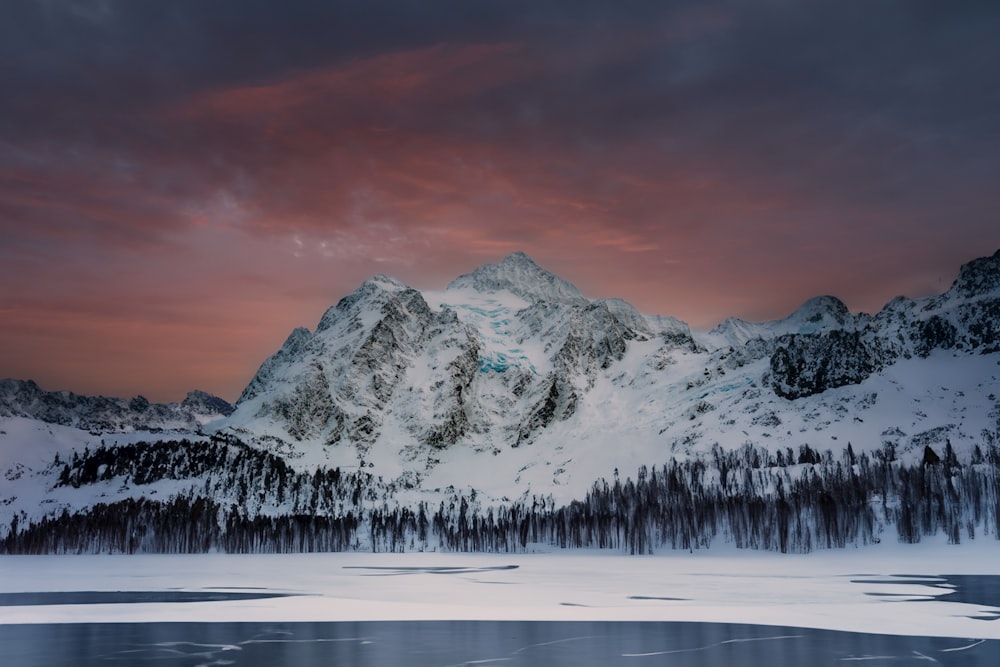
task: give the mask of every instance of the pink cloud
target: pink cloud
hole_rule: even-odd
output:
[[[89,114],[80,123],[94,125],[80,141],[27,141],[21,154],[0,164],[0,320],[0,374],[35,378],[48,387],[107,393],[140,392],[157,399],[176,399],[195,385],[234,399],[259,362],[277,348],[292,326],[314,326],[322,311],[375,272],[390,273],[417,287],[438,288],[457,275],[514,250],[524,250],[593,297],[625,297],[646,312],[674,315],[706,327],[732,314],[761,319],[782,316],[807,297],[832,291],[857,309],[873,310],[900,291],[945,289],[962,261],[996,248],[968,249],[984,237],[1000,245],[996,230],[961,236],[940,233],[954,202],[979,201],[972,213],[993,216],[998,200],[983,198],[972,181],[940,185],[929,205],[908,205],[883,197],[884,182],[868,183],[868,154],[819,126],[798,126],[810,108],[767,100],[734,116],[676,112],[669,95],[650,100],[646,78],[616,89],[614,77],[637,75],[638,61],[669,43],[693,41],[731,29],[728,15],[694,12],[646,31],[586,29],[556,47],[540,40],[436,45],[286,70],[250,84],[224,84],[124,114]],[[579,89],[634,95],[623,102],[597,97],[577,110]],[[684,82],[666,92],[698,100],[710,92]],[[897,148],[894,135],[876,143],[880,156]],[[662,74],[684,78],[683,66]],[[923,203],[927,187],[911,194]],[[648,66],[642,77],[661,74]]]

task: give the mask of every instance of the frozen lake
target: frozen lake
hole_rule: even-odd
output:
[[[367,621],[328,623],[201,623],[81,624],[0,626],[3,664],[12,667],[140,665],[185,666],[235,665],[250,667],[342,665],[351,667],[492,665],[588,667],[662,665],[677,667],[758,667],[842,665],[860,661],[868,665],[913,665],[926,663],[972,667],[996,667],[1000,658],[1000,641],[865,634],[787,627],[713,623],[480,621]]]
[[[154,556],[50,556],[0,557],[0,652],[5,666],[128,664],[187,665],[613,665],[719,665],[890,664],[1000,665],[1000,543],[984,540],[956,548],[941,544],[895,545],[798,555],[729,551],[635,557],[587,551],[510,555],[472,554],[343,554]]]

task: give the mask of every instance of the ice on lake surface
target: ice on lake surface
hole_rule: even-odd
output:
[[[959,547],[931,544],[840,550],[801,555],[724,551],[637,557],[595,552],[563,552],[528,554],[359,554],[148,556],[24,556],[0,558],[0,645],[5,665],[79,664],[276,665],[344,664],[355,665],[575,664],[776,665],[931,662],[959,665],[999,665],[1000,657],[1000,545],[990,539]]]
[[[864,634],[799,628],[716,623],[559,621],[368,621],[329,623],[213,623],[81,624],[0,626],[0,643],[4,648],[5,664],[13,667],[139,665],[197,666],[232,665],[255,667],[330,665],[440,667],[464,665],[561,666],[669,665],[673,666],[752,667],[844,665],[854,662],[901,665],[930,663],[972,667],[995,667],[1000,659],[1000,641]]]
[[[917,598],[918,600],[933,601],[945,600],[990,608],[973,617],[980,620],[1000,620],[1000,575],[942,575],[934,577],[923,577],[919,575],[899,575],[891,577],[876,579],[859,579],[852,582],[873,588],[865,593],[872,596],[887,598],[896,596],[914,599],[913,594],[894,592],[893,587],[907,585],[930,586],[939,590],[937,594]]]
[[[181,603],[188,602],[207,602],[229,600],[255,600],[286,596],[289,594],[265,591],[251,592],[227,591],[188,591],[167,590],[163,591],[57,591],[35,592],[0,593],[0,606],[86,605],[93,604]]]

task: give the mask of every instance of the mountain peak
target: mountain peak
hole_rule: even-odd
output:
[[[377,274],[363,283],[361,289],[367,288],[377,288],[384,291],[391,292],[399,291],[407,288],[406,285],[397,279],[383,274]]]
[[[530,302],[553,301],[557,302],[584,303],[589,302],[574,285],[554,274],[540,267],[532,258],[522,251],[517,251],[505,256],[499,263],[482,265],[471,273],[460,276],[448,285],[448,290],[471,289],[481,292],[494,292],[506,290]]]
[[[963,265],[960,270],[959,275],[948,291],[966,297],[972,297],[1000,290],[1000,249],[991,256],[978,258]]]
[[[396,279],[383,274],[378,274],[366,280],[352,293],[344,297],[335,305],[327,309],[317,326],[316,334],[331,328],[342,314],[351,311],[358,312],[371,307],[372,303],[382,303],[391,296],[409,289],[407,285]]]
[[[518,250],[507,255],[498,263],[502,265],[523,265],[525,264],[537,267],[537,264],[526,252]]]
[[[750,322],[734,317],[729,318],[712,330],[711,335],[720,337],[730,346],[741,346],[749,340],[757,338],[771,339],[788,334],[809,334],[852,326],[854,319],[847,306],[837,297],[825,295],[810,298],[785,318],[764,322]]]
[[[845,303],[835,296],[824,295],[808,299],[787,318],[803,324],[813,324],[820,327],[823,323],[842,326],[849,320],[850,312]]]

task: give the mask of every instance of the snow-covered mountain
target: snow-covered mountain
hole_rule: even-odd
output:
[[[226,429],[244,438],[257,438],[312,465],[373,466],[385,477],[423,488],[472,486],[500,496],[552,490],[560,496],[580,493],[598,476],[616,468],[628,470],[675,455],[752,443],[797,450],[801,446],[838,449],[849,440],[860,449],[879,448],[897,430],[903,451],[932,431],[971,442],[996,425],[990,386],[996,382],[1000,319],[1000,254],[966,264],[952,288],[941,296],[916,300],[898,298],[877,315],[853,314],[834,296],[813,298],[785,319],[759,324],[730,319],[711,332],[695,333],[677,319],[643,315],[623,300],[588,300],[573,285],[541,268],[521,252],[458,278],[442,292],[421,292],[382,275],[368,281],[324,314],[315,332],[299,328],[259,370],[240,399]],[[925,375],[942,381],[911,380]]]
[[[256,496],[230,477],[186,459],[194,450],[173,445],[163,457],[188,472],[160,472],[160,492],[192,496],[211,488],[214,501],[253,508],[250,515],[319,511],[296,495],[294,501],[278,488],[314,485],[312,504],[324,483],[293,480],[337,470],[329,508],[361,503],[435,504],[458,493],[487,502],[506,503],[541,497],[550,503],[568,503],[595,491],[594,483],[672,461],[714,460],[722,487],[727,485],[723,453],[741,452],[747,466],[831,463],[846,451],[919,464],[951,452],[970,460],[983,460],[982,450],[1000,445],[1000,252],[964,265],[950,290],[933,298],[896,298],[877,314],[852,313],[836,297],[810,299],[786,319],[756,324],[731,318],[710,332],[695,332],[675,318],[644,315],[622,299],[587,299],[578,289],[519,252],[460,277],[442,291],[419,291],[387,276],[375,276],[325,312],[315,330],[295,329],[276,353],[262,363],[229,416],[210,426],[215,444],[229,448],[219,459],[262,471],[277,466],[287,471],[276,477],[262,472]],[[109,479],[104,498],[145,496],[114,462],[117,454],[103,453],[91,464],[65,465],[70,435],[48,429],[46,451],[60,451],[65,468],[49,500],[57,507],[84,505],[103,474]],[[59,411],[8,409],[10,416],[29,416],[82,429],[123,430],[121,417],[90,417],[87,406]],[[12,497],[16,486],[9,473],[0,508],[26,520],[40,510]],[[0,447],[32,430],[23,420],[0,434]],[[21,466],[16,480],[58,473],[57,464],[43,470]],[[28,385],[7,383],[0,394],[33,395]],[[2,405],[38,405],[41,399],[19,398]],[[223,406],[204,400],[206,412],[223,412]],[[129,461],[153,460],[130,448]],[[133,412],[159,413],[150,406],[135,405]],[[107,438],[124,446],[136,439]]]
[[[541,268],[522,252],[458,278],[441,292],[421,292],[381,275],[368,281],[324,314],[315,332],[297,328],[274,356],[266,360],[239,400],[227,428],[242,438],[266,437],[311,462],[349,466],[373,464],[383,476],[404,478],[408,485],[463,486],[478,461],[505,467],[508,493],[522,494],[515,481],[531,468],[567,457],[566,434],[588,430],[608,417],[627,422],[631,415],[609,412],[604,394],[622,391],[635,396],[647,390],[632,384],[661,374],[677,357],[704,354],[686,325],[672,318],[646,317],[622,300],[587,300],[573,285]],[[548,487],[552,471],[543,474]]]

